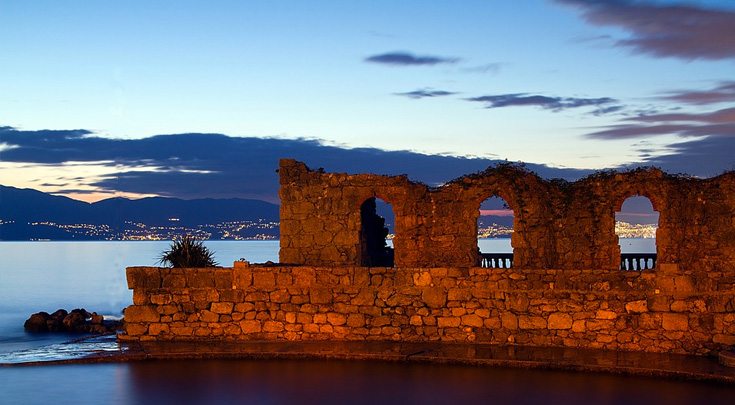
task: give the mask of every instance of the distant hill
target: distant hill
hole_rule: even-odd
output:
[[[50,239],[54,240],[75,239],[98,239],[93,232],[72,232],[58,225],[78,225],[83,224],[94,225],[96,229],[110,229],[109,233],[120,232],[131,227],[131,223],[141,223],[148,226],[183,227],[198,229],[206,225],[213,225],[229,222],[258,221],[265,222],[279,222],[279,206],[265,201],[246,199],[199,199],[189,200],[156,197],[133,200],[122,198],[112,198],[93,203],[87,203],[60,196],[55,196],[35,190],[0,186],[0,240]],[[277,226],[274,233],[277,237]]]

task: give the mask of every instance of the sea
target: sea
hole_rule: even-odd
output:
[[[107,364],[0,366],[0,404],[70,403],[75,404],[128,404],[249,403],[266,404],[299,403],[329,404],[458,403],[557,403],[574,404],[735,403],[735,389],[720,385],[647,378],[551,371],[376,362],[268,360],[192,360],[188,361],[153,361]],[[132,292],[126,288],[125,266],[157,265],[160,253],[168,247],[169,242],[101,242],[0,242],[0,364],[19,358],[41,361],[45,348],[58,348],[79,337],[72,335],[42,335],[26,333],[23,329],[23,321],[33,312],[80,308],[118,318],[123,308],[132,303]],[[225,267],[240,259],[256,262],[278,261],[278,241],[207,241],[206,245],[215,252],[216,260]],[[623,252],[642,253],[655,251],[655,240],[622,240]],[[479,240],[482,252],[512,252],[509,238]]]

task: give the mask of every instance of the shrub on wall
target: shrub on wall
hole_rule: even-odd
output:
[[[164,251],[160,257],[159,262],[164,265],[176,268],[189,267],[214,267],[218,265],[214,260],[214,252],[208,249],[201,240],[196,239],[190,235],[184,235],[181,239],[173,240],[169,250]]]

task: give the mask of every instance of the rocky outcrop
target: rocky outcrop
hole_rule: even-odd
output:
[[[32,314],[24,323],[24,330],[36,333],[43,332],[84,333],[107,334],[115,333],[122,326],[120,321],[112,320],[105,320],[103,316],[94,312],[90,313],[83,309],[74,309],[69,312],[63,309],[60,309],[50,314],[46,312],[40,312]]]

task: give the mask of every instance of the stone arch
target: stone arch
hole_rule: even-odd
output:
[[[514,230],[515,220],[514,212],[506,200],[495,192],[493,195],[481,201],[478,206],[477,215],[475,222],[475,232],[477,236],[477,242],[478,252],[480,256],[479,266],[490,268],[507,268],[512,267],[513,251],[512,234]],[[484,228],[481,229],[480,225],[484,218],[483,211],[483,205],[487,202],[491,202],[494,206],[490,209],[501,212],[486,215],[488,216],[495,215],[494,219],[485,221]],[[510,211],[511,218],[510,225],[510,234],[508,234],[507,225],[507,211]],[[505,243],[499,243],[499,239],[506,239],[510,246],[510,251],[506,251]],[[487,245],[493,242],[494,246],[487,246],[483,247],[483,244]],[[505,209],[497,206],[502,202]]]
[[[358,252],[359,256],[359,265],[366,267],[393,267],[395,263],[394,247],[388,246],[386,237],[389,235],[389,230],[385,221],[385,218],[379,215],[376,210],[376,200],[380,200],[386,203],[391,209],[393,213],[394,223],[394,233],[395,231],[395,225],[396,211],[393,204],[381,197],[377,193],[372,196],[363,199],[359,207],[359,247]]]
[[[619,238],[615,231],[615,214],[621,211],[624,203],[631,197],[646,197],[654,210],[659,214],[656,235],[656,248],[655,257],[648,261],[648,265],[659,263],[663,257],[663,248],[668,242],[665,237],[667,223],[669,215],[667,202],[670,192],[669,176],[658,169],[649,168],[636,170],[629,172],[616,174],[609,184],[611,190],[610,203],[607,212],[613,219],[611,228],[608,232],[612,236],[615,243],[615,250],[617,254],[614,259],[615,268],[633,268],[637,270],[640,267],[647,268],[650,267],[642,264],[631,267],[630,258],[626,259],[621,250]]]
[[[657,229],[660,218],[660,213],[655,208],[651,199],[643,195],[634,195],[626,198],[615,211],[615,220],[616,236],[618,240],[618,246],[620,249],[620,269],[625,270],[642,270],[655,268],[657,244],[654,245],[652,251],[650,247],[646,245],[646,239],[651,237],[649,233],[651,220],[655,219]],[[652,215],[644,220],[633,217],[623,212],[623,208],[627,203],[641,205],[648,205],[652,211]],[[636,243],[632,246],[622,244],[624,239],[629,239],[629,243]],[[648,207],[638,207],[643,208],[644,214]],[[656,242],[654,233],[654,243]]]

